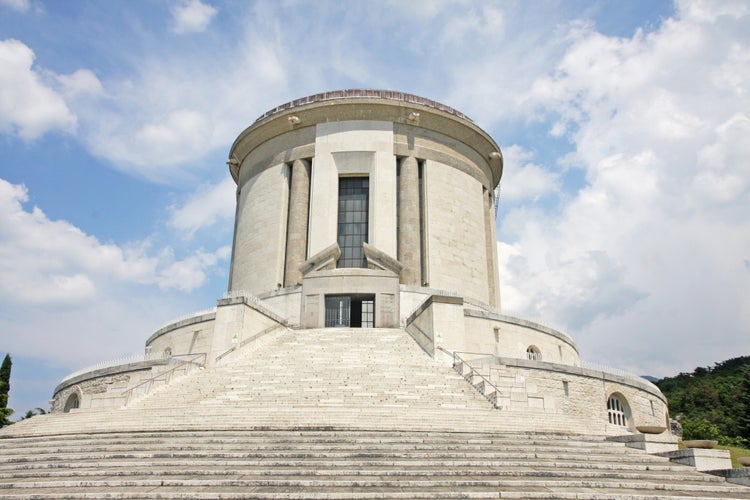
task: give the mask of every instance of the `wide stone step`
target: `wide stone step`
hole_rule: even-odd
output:
[[[287,459],[291,458],[336,459],[369,458],[374,460],[380,457],[387,459],[425,459],[446,460],[473,459],[494,459],[498,454],[491,451],[401,451],[353,450],[349,451],[325,450],[318,451],[286,450],[228,451],[171,450],[167,448],[163,451],[139,451],[135,450],[113,451],[95,451],[59,454],[40,454],[33,457],[21,456],[0,457],[0,463],[12,463],[20,460],[26,462],[82,460],[91,459],[103,460],[128,458],[143,459],[158,457],[162,459],[207,457],[211,459]],[[557,460],[561,462],[567,459],[575,463],[582,462],[594,462],[613,458],[613,454],[606,455],[602,454],[574,455],[567,457],[562,454],[538,452],[510,452],[502,453],[502,457],[507,459],[524,460],[537,459],[541,461]],[[628,462],[635,463],[649,464],[655,462],[647,457],[631,457]]]
[[[459,493],[451,490],[445,491],[422,491],[414,489],[372,488],[365,491],[347,492],[316,491],[315,489],[307,489],[303,492],[280,492],[259,488],[260,491],[226,492],[217,493],[197,492],[184,493],[165,488],[152,489],[144,488],[145,491],[134,491],[130,489],[124,492],[110,491],[106,492],[66,491],[65,499],[121,499],[144,500],[160,499],[233,500],[275,499],[280,500],[297,500],[301,499],[318,500],[394,499],[499,499],[574,500],[651,500],[667,498],[678,500],[687,500],[699,498],[703,500],[717,500],[733,498],[745,498],[725,495],[718,496],[694,495],[655,495],[651,492],[633,491],[623,491],[619,493],[580,493],[576,491],[534,491],[530,490],[497,492],[493,489],[489,490],[476,489]],[[7,500],[32,500],[60,498],[59,494],[42,492],[29,494],[14,494],[3,497]]]
[[[750,489],[729,485],[720,478],[698,473],[687,467],[670,464],[660,457],[652,457],[618,443],[572,435],[550,435],[392,431],[386,432],[333,430],[325,431],[260,430],[251,432],[225,431],[151,432],[56,436],[43,449],[44,437],[0,438],[4,451],[0,474],[0,496],[4,498],[197,498],[233,498],[379,498],[576,498],[739,498],[750,498]]]
[[[37,457],[54,456],[59,454],[114,452],[136,450],[158,453],[165,450],[196,451],[207,453],[218,451],[226,452],[246,450],[250,447],[259,452],[281,450],[355,452],[400,452],[441,452],[451,445],[458,445],[465,452],[501,453],[505,455],[529,453],[530,445],[497,444],[493,445],[456,443],[371,443],[317,442],[305,440],[297,442],[267,444],[260,442],[238,441],[228,443],[200,441],[190,443],[186,442],[132,442],[128,443],[104,442],[86,444],[76,443],[44,446],[40,442],[38,446],[14,447],[5,448],[0,463],[5,459],[9,461],[16,457],[23,457],[33,452]],[[583,449],[561,446],[538,446],[533,446],[533,453],[539,456],[553,454],[558,457],[596,456],[615,455],[622,460],[628,457],[643,457],[634,449],[625,449],[598,447]]]
[[[295,465],[270,461],[273,465],[259,463],[255,466],[234,463],[222,465],[212,461],[199,467],[191,463],[173,464],[168,462],[150,463],[121,462],[119,468],[110,463],[106,468],[94,463],[72,469],[50,468],[19,469],[11,473],[5,472],[0,473],[0,478],[16,481],[29,479],[36,480],[57,478],[144,477],[156,476],[183,479],[218,476],[235,476],[247,479],[252,476],[263,477],[279,476],[294,477],[311,476],[315,477],[332,476],[339,477],[362,476],[391,477],[513,477],[575,478],[590,479],[592,470],[581,470],[577,467],[566,469],[565,464],[540,466],[528,464],[522,466],[505,464],[501,469],[492,470],[485,468],[479,469],[473,464],[456,463],[438,466],[431,462],[416,465],[409,463],[392,466],[381,465],[380,461],[370,464],[358,462],[345,467],[333,462],[302,463]],[[644,471],[642,467],[638,471],[597,469],[597,477],[607,479],[621,479],[675,482],[675,474],[666,474],[662,471]],[[688,479],[680,478],[680,484],[701,484],[706,483],[725,484],[723,480],[716,476],[695,474]],[[9,481],[6,487],[12,487],[13,482]]]
[[[684,465],[662,464],[649,464],[647,468],[642,464],[588,462],[590,463],[554,461],[493,459],[489,460],[441,460],[438,465],[434,460],[373,459],[345,460],[292,459],[278,460],[222,460],[219,466],[215,460],[203,457],[187,459],[148,459],[120,459],[107,461],[108,471],[123,468],[152,471],[157,475],[159,470],[169,470],[174,467],[179,472],[191,470],[232,470],[248,467],[261,468],[266,467],[271,468],[317,470],[322,472],[330,469],[375,470],[412,470],[448,468],[452,471],[471,469],[472,475],[481,474],[492,474],[491,469],[503,471],[511,468],[541,470],[551,468],[556,471],[567,469],[590,475],[600,471],[645,472],[677,472],[683,480],[686,474],[702,482],[725,482],[717,476],[696,473]],[[77,461],[73,463],[57,462],[17,463],[2,468],[4,477],[16,477],[16,471],[39,471],[28,473],[42,475],[49,471],[58,471],[62,474],[89,469],[96,471],[104,470],[101,462]]]
[[[138,492],[156,492],[162,489],[166,492],[177,489],[190,494],[203,491],[220,492],[224,491],[264,493],[271,497],[277,493],[300,492],[308,493],[312,492],[329,494],[339,491],[363,493],[373,491],[385,493],[394,492],[463,492],[467,494],[478,492],[485,494],[493,491],[503,497],[505,491],[524,492],[573,492],[579,490],[598,490],[602,492],[615,493],[619,490],[629,493],[649,494],[658,498],[669,498],[673,492],[678,496],[705,498],[711,496],[730,498],[743,498],[741,489],[724,487],[707,484],[686,485],[658,482],[598,479],[575,479],[571,478],[551,479],[510,478],[494,479],[426,479],[418,477],[402,477],[395,481],[377,477],[363,477],[355,479],[327,478],[302,479],[293,477],[285,478],[239,479],[187,479],[144,477],[124,480],[114,479],[60,481],[16,483],[13,487],[1,491],[8,494],[6,498],[26,490],[35,494],[56,493],[67,497],[69,493],[97,492],[104,494],[119,491],[126,494]]]

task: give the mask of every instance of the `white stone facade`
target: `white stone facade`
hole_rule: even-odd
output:
[[[502,174],[502,155],[495,141],[461,113],[433,101],[397,92],[356,90],[321,94],[282,105],[261,117],[238,137],[231,149],[228,163],[237,187],[237,208],[228,293],[212,312],[198,314],[159,329],[146,341],[146,353],[174,357],[169,363],[114,366],[65,380],[55,391],[53,410],[62,412],[72,394],[78,395],[81,408],[122,405],[130,388],[176,367],[199,364],[207,368],[231,361],[247,345],[280,328],[296,330],[332,327],[330,315],[336,312],[329,304],[346,304],[348,326],[404,329],[427,354],[441,362],[475,366],[469,377],[482,377],[484,390],[491,386],[494,405],[503,411],[532,412],[551,418],[573,418],[591,423],[591,430],[600,433],[637,432],[637,426],[665,427],[668,416],[666,400],[655,386],[641,379],[583,368],[576,345],[569,336],[542,325],[501,314],[495,226],[494,195]],[[367,202],[359,206],[357,229],[366,228],[361,246],[363,263],[358,267],[340,267],[341,245],[349,237],[345,199],[339,188],[345,178],[366,179]],[[613,418],[607,403],[616,398],[622,421]]]

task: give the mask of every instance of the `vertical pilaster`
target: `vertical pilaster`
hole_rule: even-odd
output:
[[[488,281],[488,303],[492,306],[498,309],[500,308],[499,283],[497,253],[497,246],[495,226],[494,207],[494,201],[493,192],[485,189],[484,192],[484,215],[485,237],[486,252]]]
[[[401,273],[400,280],[401,284],[421,286],[421,249],[418,163],[414,157],[410,156],[404,158],[401,163],[398,192],[398,205],[399,209],[398,218],[398,259],[404,266]]]
[[[284,287],[294,286],[302,283],[302,275],[297,266],[306,260],[310,187],[310,164],[304,160],[295,160],[292,166],[291,185],[289,203],[289,210],[287,230],[286,259]]]

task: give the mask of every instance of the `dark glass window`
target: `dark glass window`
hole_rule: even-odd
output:
[[[341,255],[338,262],[338,268],[354,268],[367,267],[362,243],[367,241],[368,235],[369,180],[367,177],[345,177],[339,179],[338,233],[338,243],[341,251]]]

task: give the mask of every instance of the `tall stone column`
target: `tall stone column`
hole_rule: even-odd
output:
[[[308,228],[308,218],[310,191],[310,164],[304,160],[295,160],[292,165],[287,232],[286,257],[284,287],[294,286],[302,283],[302,274],[297,267],[306,260]]]
[[[414,157],[409,156],[402,160],[400,170],[398,196],[399,209],[398,218],[398,259],[403,265],[400,277],[400,283],[410,285],[421,286],[421,249],[418,163]]]

